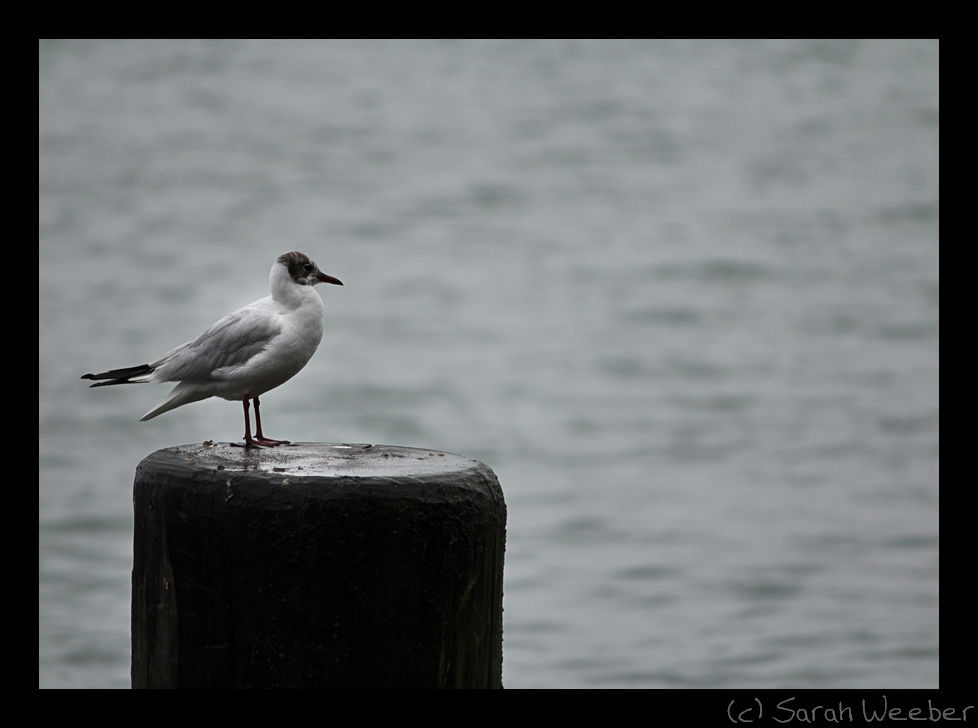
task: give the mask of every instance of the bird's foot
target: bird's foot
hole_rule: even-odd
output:
[[[280,445],[289,445],[292,443],[289,441],[281,440],[277,440],[266,438],[259,436],[254,441],[258,446],[274,447]]]
[[[274,447],[280,445],[291,445],[291,441],[277,440],[261,437],[252,438],[248,437],[243,443],[231,442],[230,444],[235,447],[263,449],[265,447]]]

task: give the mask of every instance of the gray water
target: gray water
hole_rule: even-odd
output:
[[[40,687],[128,686],[132,477],[138,461],[159,447],[242,437],[241,405],[211,399],[138,424],[169,387],[86,388],[80,374],[150,361],[234,309],[266,295],[268,270],[279,253],[300,249],[346,285],[317,287],[326,304],[326,332],[318,353],[296,378],[261,398],[267,435],[300,441],[365,442],[425,447],[479,458],[498,474],[510,508],[505,577],[504,680],[507,687],[937,687],[939,603],[939,44],[902,42],[129,42],[41,43],[39,55],[39,677]]]

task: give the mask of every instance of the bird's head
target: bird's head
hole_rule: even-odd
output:
[[[313,286],[320,282],[338,285],[343,285],[340,280],[321,272],[315,262],[303,253],[296,251],[291,251],[278,257],[277,262],[285,267],[293,281],[301,285]]]

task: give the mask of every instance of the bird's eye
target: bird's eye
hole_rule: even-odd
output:
[[[309,263],[307,263],[303,265],[303,269],[306,271],[308,271],[312,270],[313,266]]]

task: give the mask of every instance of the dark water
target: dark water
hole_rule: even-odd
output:
[[[297,440],[389,443],[463,453],[490,464],[504,487],[510,514],[506,572],[504,678],[507,687],[938,686],[939,256],[939,44],[932,42],[636,43],[295,43],[41,43],[39,56],[39,683],[41,687],[128,686],[132,476],[139,459],[162,446],[242,437],[240,405],[217,400],[190,405],[145,424],[136,421],[169,390],[151,386],[88,390],[80,374],[152,360],[231,310],[267,294],[267,269],[282,251],[301,249],[346,285],[319,287],[327,308],[324,344],[302,374],[262,399],[267,434]]]

